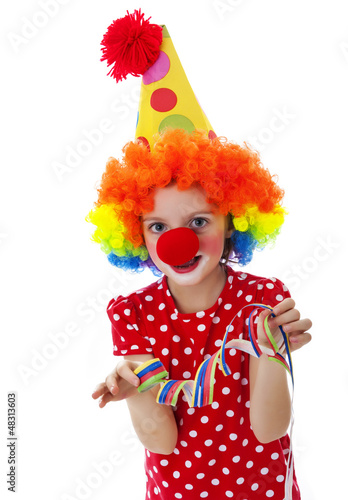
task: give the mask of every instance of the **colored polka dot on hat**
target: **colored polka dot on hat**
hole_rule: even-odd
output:
[[[152,93],[150,102],[151,106],[155,111],[164,112],[172,110],[176,105],[177,101],[177,97],[175,93],[171,90],[167,88],[161,88],[156,90]]]
[[[213,140],[216,136],[213,129],[194,94],[167,30],[163,26],[163,39],[160,49],[158,58],[154,64],[143,74],[139,106],[139,117],[136,129],[136,137],[140,139],[152,150],[157,134],[168,128],[174,128],[183,129],[191,134],[195,129],[206,130],[208,137]]]
[[[160,51],[159,56],[156,62],[144,73],[143,77],[143,81],[144,85],[148,85],[152,83],[157,82],[164,78],[167,74],[169,70],[170,66],[170,62],[169,58],[165,52]]]
[[[178,128],[183,129],[190,133],[194,131],[195,127],[193,123],[190,119],[183,115],[175,114],[171,115],[170,115],[165,118],[160,122],[158,131],[161,132],[167,128],[167,127],[174,128]]]

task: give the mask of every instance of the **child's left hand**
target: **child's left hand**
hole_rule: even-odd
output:
[[[306,331],[312,327],[312,323],[310,319],[300,319],[300,312],[295,309],[295,304],[294,300],[290,298],[287,298],[274,307],[273,312],[277,317],[272,318],[269,310],[263,310],[259,316],[257,331],[258,337],[258,341],[260,345],[269,347],[268,341],[263,331],[262,324],[268,315],[268,324],[271,332],[276,341],[278,340],[281,333],[277,326],[281,325],[288,336],[290,350],[295,351],[310,342],[312,338],[311,334]]]

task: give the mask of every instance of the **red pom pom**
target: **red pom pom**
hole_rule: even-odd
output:
[[[162,30],[161,26],[149,23],[150,18],[144,20],[144,15],[140,9],[131,14],[127,10],[127,15],[123,18],[114,21],[109,27],[101,43],[103,55],[101,61],[107,60],[107,66],[114,65],[108,74],[114,77],[117,82],[125,78],[129,74],[136,76],[142,75],[152,66],[159,56],[159,48],[162,42]]]

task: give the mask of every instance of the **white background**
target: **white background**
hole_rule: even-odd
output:
[[[154,280],[150,273],[132,277],[112,268],[98,246],[89,240],[93,226],[83,221],[96,199],[95,187],[109,156],[120,157],[122,146],[134,137],[139,80],[132,77],[118,85],[107,75],[106,63],[100,63],[100,42],[111,21],[140,6],[138,1],[25,0],[1,3],[1,172],[0,195],[1,337],[1,495],[6,492],[7,452],[7,391],[17,392],[17,500],[134,499],[144,499],[143,452],[132,433],[125,403],[112,404],[101,410],[91,396],[94,387],[115,366],[109,322],[104,309],[112,296],[134,290]],[[313,319],[313,342],[295,354],[295,437],[296,468],[303,500],[323,500],[346,497],[346,451],[347,337],[345,315],[346,245],[346,172],[347,168],[348,8],[345,1],[177,0],[173,2],[141,1],[142,10],[158,24],[166,24],[188,77],[217,134],[240,143],[246,140],[261,151],[264,165],[279,176],[279,184],[286,189],[285,205],[290,213],[275,248],[258,254],[246,270],[255,274],[280,277],[288,285],[303,315]],[[102,126],[98,144],[86,143],[87,136]],[[75,166],[67,166],[68,156],[75,152]],[[57,162],[68,167],[58,175]]]

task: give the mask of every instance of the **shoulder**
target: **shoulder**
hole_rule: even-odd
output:
[[[287,286],[279,279],[275,277],[264,277],[241,271],[236,271],[229,267],[228,270],[228,279],[232,286],[236,286],[236,285],[242,289],[244,293],[250,294],[253,298],[258,297],[262,297],[266,294],[268,295],[274,293],[278,294],[279,298],[284,295],[284,297],[290,295]]]
[[[158,300],[160,296],[163,292],[163,277],[158,280],[154,282],[147,286],[132,292],[128,296],[119,295],[111,299],[107,307],[107,313],[113,315],[121,312],[126,315],[130,315],[133,310],[141,310],[144,303],[156,300]]]

